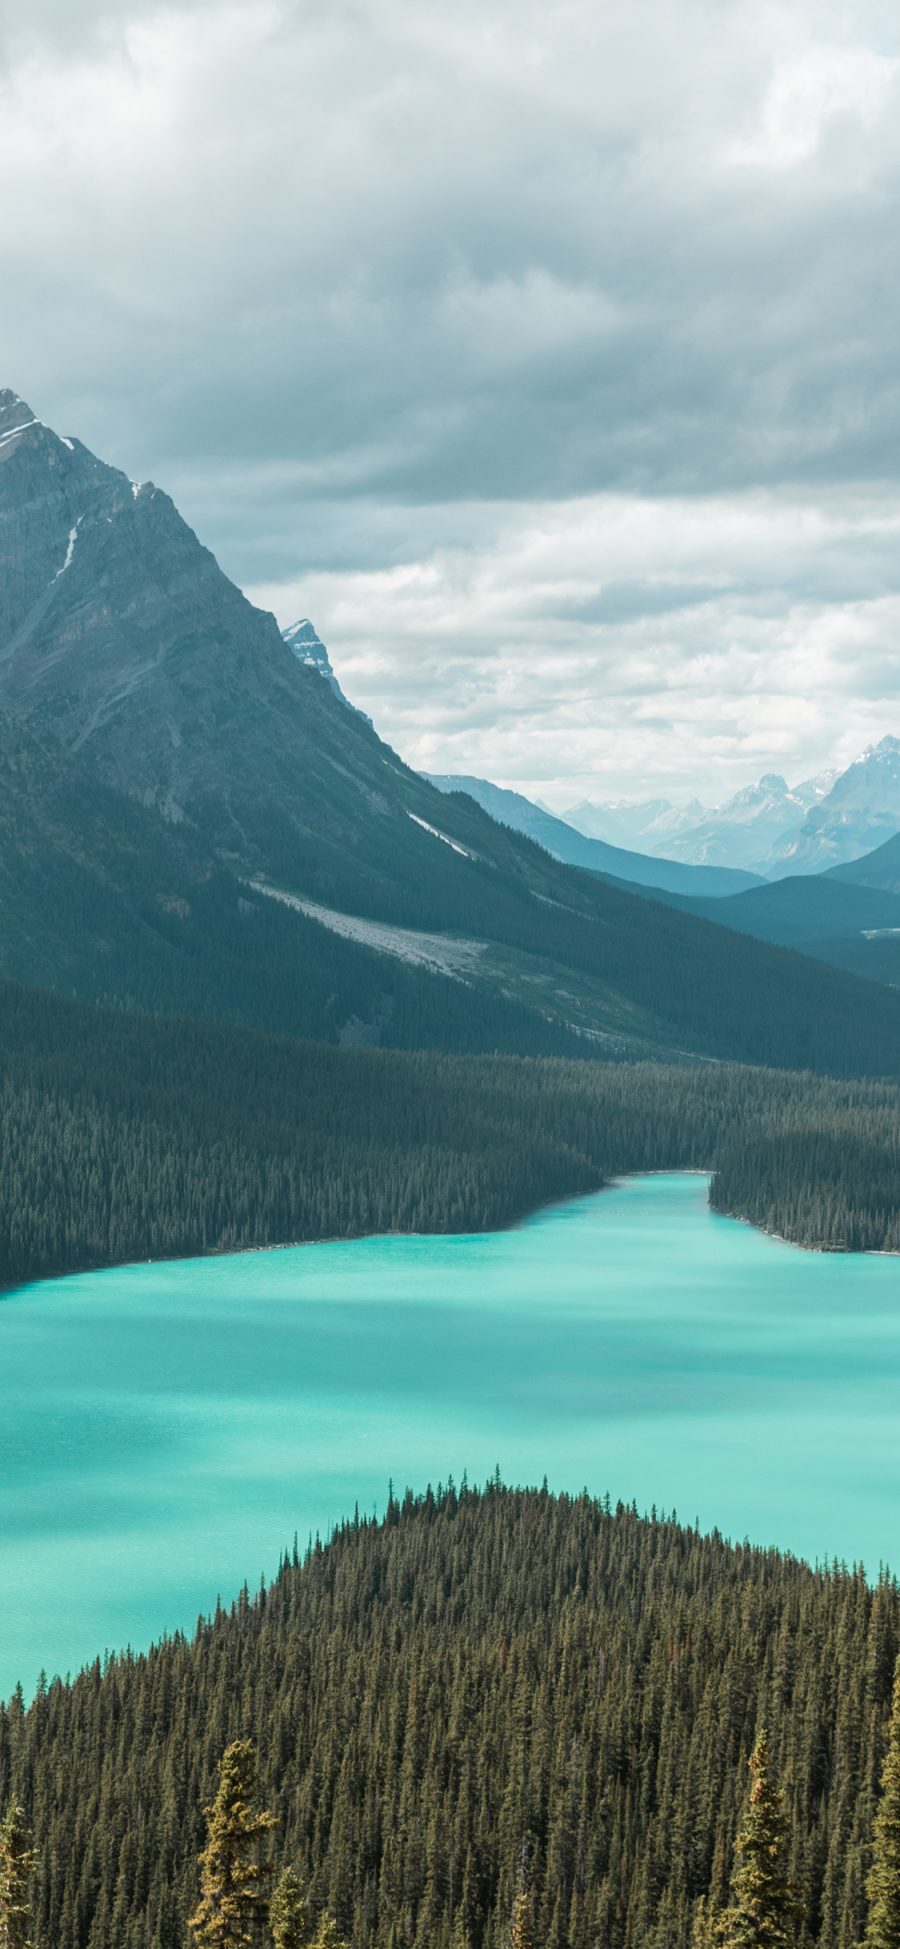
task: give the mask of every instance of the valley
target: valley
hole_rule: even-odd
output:
[[[613,7],[335,0],[38,0],[0,25],[4,363],[0,387],[0,1949],[900,1949],[900,692],[896,347],[900,29],[884,8]]]

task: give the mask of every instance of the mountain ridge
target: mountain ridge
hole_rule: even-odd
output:
[[[888,733],[877,743],[869,746],[843,770],[828,770],[791,788],[779,773],[768,773],[715,808],[695,800],[680,808],[665,800],[594,804],[585,800],[562,815],[583,832],[603,838],[614,832],[647,852],[693,864],[717,864],[745,868],[758,877],[770,879],[821,872],[866,853],[900,827],[900,740]]]

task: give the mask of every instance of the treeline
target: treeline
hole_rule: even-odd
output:
[[[893,1108],[886,1118],[881,1108],[843,1094],[841,1109],[833,1118],[803,1115],[786,1127],[775,1117],[764,1130],[739,1132],[719,1146],[711,1199],[720,1210],[742,1215],[759,1227],[801,1243],[832,1250],[871,1250],[900,1251],[900,1123]]]
[[[220,1027],[104,1012],[8,984],[0,994],[0,1286],[94,1265],[371,1232],[484,1230],[509,1223],[542,1203],[595,1189],[620,1172],[678,1168],[714,1169],[713,1203],[805,1243],[878,1249],[900,1245],[899,1088],[731,1067],[612,1066],[500,1057],[468,1058],[329,1048]]]
[[[383,1523],[354,1520],[300,1564],[286,1562],[272,1587],[144,1656],[123,1656],[42,1690],[29,1710],[17,1696],[0,1716],[0,1806],[20,1802],[36,1845],[35,1949],[183,1949],[185,1920],[198,1910],[198,1862],[221,1755],[231,1740],[252,1740],[259,1758],[261,1803],[274,1811],[273,1866],[294,1871],[316,1915],[328,1914],[355,1949],[501,1949],[523,1885],[541,1949],[688,1949],[701,1900],[727,1911],[752,1749],[765,1726],[773,1775],[782,1785],[789,1843],[785,1868],[797,1898],[796,1941],[825,1949],[854,1949],[864,1938],[872,1836],[900,1635],[900,1594],[894,1580],[836,1566],[815,1571],[792,1559],[589,1500],[490,1485],[480,1494],[464,1487],[389,1502]]]

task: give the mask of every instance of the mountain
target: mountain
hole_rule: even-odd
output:
[[[35,737],[27,726],[0,709],[0,970],[20,981],[45,985],[94,1001],[109,1001],[162,1014],[203,1016],[345,1044],[379,1043],[398,1048],[430,1046],[456,1052],[502,1051],[579,1056],[585,1044],[559,1020],[551,1020],[483,981],[473,1009],[471,991],[441,965],[437,954],[413,967],[406,955],[377,953],[363,938],[337,934],[297,908],[273,900],[212,858],[188,822],[172,823],[103,782],[83,757]]]
[[[843,771],[827,771],[790,788],[780,774],[771,772],[715,809],[705,808],[696,800],[680,808],[664,800],[596,805],[583,801],[564,816],[582,832],[685,863],[742,868],[761,878],[817,874],[867,853],[900,828],[900,740],[888,734]]]
[[[282,631],[283,640],[302,664],[318,671],[341,702],[350,709],[357,709],[345,695],[333,671],[328,652],[309,619],[303,619]],[[365,722],[371,725],[372,720],[364,713],[359,712]]]
[[[862,857],[829,869],[825,876],[827,880],[873,888],[900,895],[900,833],[895,833],[875,849]]]
[[[679,807],[664,799],[595,805],[585,800],[564,815],[578,830],[689,864],[743,869],[762,878],[779,856],[779,849],[807,818],[812,808],[830,791],[838,773],[828,772],[790,788],[780,773],[767,773],[755,784],[744,788],[718,807],[706,807],[696,798]]]
[[[662,896],[683,910],[759,939],[793,949],[891,987],[900,985],[900,838],[879,850],[885,854],[893,847],[895,889],[890,886],[890,867],[885,867],[883,887],[877,880],[850,879],[854,867],[836,869],[831,874],[795,877],[759,885],[726,899],[698,899],[666,894]]]
[[[664,845],[667,836],[695,823],[705,815],[706,808],[696,798],[689,806],[678,808],[668,799],[662,797],[635,802],[624,800],[596,803],[585,799],[563,810],[560,816],[570,825],[585,835],[631,850],[655,851],[657,845]]]
[[[772,874],[816,873],[850,862],[869,852],[900,829],[900,739],[887,734],[878,744],[869,748],[834,780],[829,791],[811,808],[802,824],[774,846],[767,858],[760,857],[761,868]]]
[[[754,875],[723,869],[692,867],[663,859],[654,859],[589,838],[516,792],[470,775],[426,775],[441,793],[463,792],[472,798],[499,823],[526,834],[558,860],[637,885],[714,897],[731,893],[756,883]]]
[[[181,985],[185,968],[209,1010],[259,1022],[264,1005],[256,975],[282,1014],[299,1009],[306,965],[313,970],[305,1032],[417,1041],[423,1045],[572,1050],[610,1055],[664,1054],[871,1074],[900,1071],[900,998],[668,908],[557,861],[457,792],[446,797],[408,768],[283,639],[275,619],[247,602],[156,485],[136,482],[44,425],[13,392],[0,393],[0,712],[66,781],[73,844],[38,824],[34,847],[68,875],[84,869],[80,840],[103,790],[145,817],[141,835],[121,816],[131,855],[115,862],[120,816],[110,809],[98,868],[108,917],[82,934],[74,909],[46,894],[23,943],[36,967],[29,977],[131,1003],[144,981],[143,1006],[183,1006],[149,970],[175,943]],[[3,783],[20,884],[43,788],[27,789],[11,755]],[[266,903],[278,943],[261,955]],[[172,882],[176,847],[190,889]],[[122,899],[129,910],[127,939],[117,933]],[[204,889],[216,913],[204,926]]]
[[[771,773],[763,776],[757,783],[738,792],[723,806],[680,834],[675,841],[674,850],[677,856],[705,863],[725,863],[748,866],[769,855],[787,832],[806,816],[809,800],[800,792],[791,791],[781,774]]]

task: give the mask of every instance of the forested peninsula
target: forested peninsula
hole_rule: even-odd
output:
[[[505,1949],[517,1894],[527,1892],[534,1949],[683,1949],[721,1939],[698,1931],[704,1901],[719,1911],[729,1902],[736,1839],[746,1812],[750,1756],[764,1727],[774,1776],[783,1788],[792,1925],[789,1933],[738,1938],[854,1949],[865,1937],[873,1828],[900,1635],[900,1594],[894,1581],[837,1565],[814,1570],[790,1558],[590,1499],[508,1490],[496,1483],[389,1499],[383,1521],[353,1520],[301,1562],[287,1559],[272,1586],[143,1656],[124,1654],[0,1710],[0,1809],[18,1802],[35,1841],[34,1942],[40,1949],[182,1949],[199,1894],[197,1861],[222,1754],[233,1739],[255,1743],[261,1803],[273,1812],[273,1870],[292,1869],[317,1915],[327,1913],[353,1949]]]
[[[0,1286],[8,1287],[47,1275],[150,1257],[173,1257],[379,1232],[449,1232],[500,1228],[547,1202],[597,1189],[619,1174],[668,1169],[709,1170],[713,1206],[806,1246],[842,1250],[900,1250],[900,1086],[724,1065],[613,1064],[342,1049],[204,1023],[157,1019],[95,1007],[3,983],[0,1026]]]

